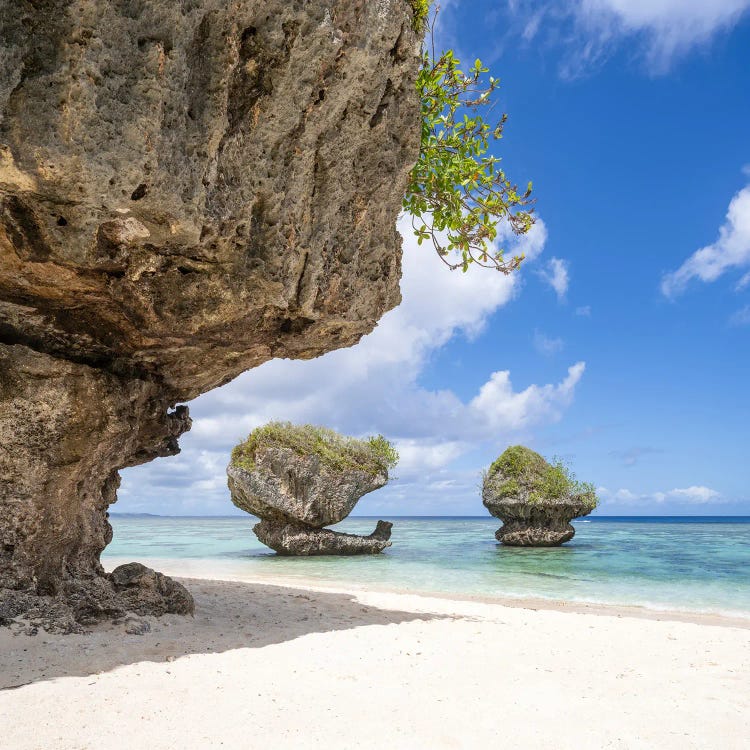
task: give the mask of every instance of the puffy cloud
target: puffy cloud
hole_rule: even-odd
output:
[[[509,370],[494,372],[491,377],[481,388],[478,395],[471,401],[469,405],[475,425],[481,430],[484,425],[490,429],[486,437],[495,432],[516,432],[546,421],[556,421],[560,418],[562,410],[571,404],[576,386],[583,375],[585,368],[585,362],[579,362],[569,368],[566,378],[557,385],[548,384],[543,386],[531,385],[522,391],[515,392],[511,384]]]
[[[664,276],[661,286],[662,293],[669,298],[673,298],[684,291],[688,283],[694,278],[706,282],[713,282],[730,269],[750,266],[750,185],[737,193],[730,202],[725,221],[719,231],[719,236],[715,242],[694,252],[677,270]],[[742,278],[740,286],[744,285],[746,276]]]
[[[597,488],[597,492],[603,500],[610,503],[614,502],[629,505],[651,505],[655,503],[660,504],[670,501],[676,501],[689,504],[702,504],[724,502],[724,500],[719,492],[705,486],[691,486],[684,488],[677,488],[666,491],[659,491],[643,494],[635,493],[628,489],[622,488],[616,491],[611,491],[604,487]]]
[[[433,354],[459,334],[471,340],[482,332],[490,316],[513,299],[520,287],[519,274],[508,276],[474,267],[465,274],[448,271],[434,252],[418,246],[406,221],[399,226],[405,238],[401,305],[384,316],[374,331],[353,348],[335,351],[311,361],[273,360],[192,402],[193,429],[180,439],[184,453],[173,459],[161,460],[125,473],[123,504],[126,510],[180,512],[199,506],[206,512],[223,513],[231,510],[225,485],[225,467],[231,448],[253,428],[272,419],[324,424],[353,435],[382,433],[395,441],[403,459],[395,472],[400,481],[377,494],[384,504],[403,494],[409,485],[409,503],[418,495],[423,506],[441,495],[450,499],[461,488],[474,492],[479,466],[471,470],[472,480],[450,464],[480,448],[558,420],[569,405],[586,366],[582,363],[573,364],[560,382],[514,389],[509,370],[498,368],[471,398],[460,398],[453,390],[424,387],[419,378]],[[508,252],[524,252],[530,262],[542,251],[547,233],[540,219],[530,233],[517,242],[506,236]],[[409,504],[401,507],[401,512],[418,512]]]
[[[689,486],[691,487],[680,489],[673,489],[666,493],[666,498],[677,498],[686,500],[697,503],[705,503],[720,498],[720,493],[714,490],[704,486]]]
[[[565,260],[553,257],[540,272],[541,277],[553,288],[560,302],[564,300],[569,286],[569,276],[568,265]]]

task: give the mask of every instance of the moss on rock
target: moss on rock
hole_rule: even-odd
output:
[[[560,459],[549,463],[539,454],[525,446],[517,445],[508,448],[494,461],[486,475],[486,482],[494,485],[494,490],[499,497],[505,498],[518,497],[523,490],[529,503],[559,500],[570,497],[575,497],[585,505],[595,509],[598,502],[593,484],[578,481],[568,467]]]
[[[280,422],[274,421],[253,430],[246,440],[237,445],[233,450],[231,456],[231,464],[250,471],[255,468],[255,460],[257,452],[265,447],[281,447],[290,449],[299,455],[314,455],[319,457],[323,465],[335,472],[340,472],[359,469],[369,474],[386,473],[398,463],[399,455],[391,443],[381,435],[375,436],[362,440],[342,435],[328,428],[312,425],[295,425],[289,422]]]
[[[412,27],[416,33],[421,33],[424,31],[429,13],[430,5],[430,0],[410,0],[410,4],[413,12],[413,18]]]

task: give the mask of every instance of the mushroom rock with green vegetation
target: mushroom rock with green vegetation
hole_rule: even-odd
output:
[[[246,440],[234,448],[227,471],[232,500],[237,507],[262,519],[253,529],[259,540],[279,553],[287,555],[358,554],[377,554],[390,544],[391,522],[379,521],[375,531],[367,537],[332,531],[323,527],[338,523],[348,516],[362,496],[386,485],[389,471],[398,461],[398,456],[391,444],[381,436],[360,440],[320,427],[272,422],[253,431]]]
[[[149,573],[132,577],[124,588],[98,561],[112,534],[106,508],[115,501],[120,469],[179,452],[178,437],[191,426],[187,408],[177,406],[273,358],[310,358],[358,342],[400,298],[401,242],[395,224],[420,143],[420,104],[415,82],[420,64],[419,1],[355,2],[348,0],[217,0],[60,3],[0,0],[0,537],[0,620],[32,610],[51,627],[68,628],[133,608],[141,590],[145,611],[190,611],[192,604]]]
[[[598,502],[593,485],[577,481],[565,465],[560,462],[550,463],[537,453],[523,446],[511,446],[499,457],[485,474],[482,491],[483,503],[492,515],[502,520],[504,525],[496,532],[496,538],[503,544],[513,546],[558,546],[573,538],[576,529],[569,522],[575,518],[587,515],[596,508]]]

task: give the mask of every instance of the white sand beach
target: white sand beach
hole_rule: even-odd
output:
[[[745,750],[750,736],[750,622],[712,617],[676,615],[580,605],[489,602],[253,582],[186,579],[196,601],[196,617],[147,618],[152,630],[144,635],[125,634],[123,624],[104,626],[87,635],[14,635],[0,628],[0,746],[3,750],[219,748],[475,748],[505,745],[523,749],[652,748]]]

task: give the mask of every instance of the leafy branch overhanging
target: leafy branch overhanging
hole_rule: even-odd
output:
[[[434,47],[434,27],[437,11],[429,24],[427,38],[422,49],[422,63],[417,79],[417,87],[421,102],[422,127],[419,157],[412,171],[403,203],[404,210],[411,215],[413,228],[420,245],[425,241],[431,242],[441,259],[452,269],[461,268],[465,273],[472,263],[508,274],[519,268],[524,257],[520,254],[506,260],[503,248],[495,248],[499,224],[504,220],[515,235],[528,233],[534,222],[530,181],[524,193],[519,191],[500,166],[500,159],[488,153],[491,142],[501,139],[507,115],[503,115],[493,128],[477,111],[492,104],[491,96],[499,86],[499,79],[485,75],[490,72],[478,59],[465,74],[453,51],[447,50],[436,57]]]

